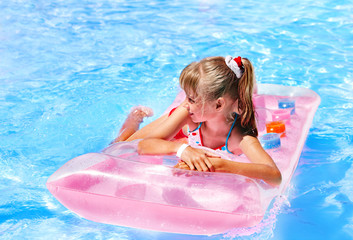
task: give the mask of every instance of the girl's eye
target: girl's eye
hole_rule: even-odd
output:
[[[195,103],[195,101],[189,97],[188,99],[189,103]]]

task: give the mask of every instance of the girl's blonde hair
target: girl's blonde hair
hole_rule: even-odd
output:
[[[252,130],[256,132],[256,133],[252,134],[257,136],[254,107],[252,100],[252,96],[255,79],[253,67],[250,61],[246,58],[242,58],[243,67],[241,68],[242,74],[240,78],[237,78],[236,74],[226,65],[224,57],[207,57],[198,62],[193,62],[186,67],[182,72],[180,76],[180,85],[186,93],[192,93],[201,98],[204,103],[214,100],[227,95],[235,101],[238,101],[238,105],[240,116],[240,124],[244,131]],[[231,118],[234,122],[234,114],[231,113],[232,117]]]

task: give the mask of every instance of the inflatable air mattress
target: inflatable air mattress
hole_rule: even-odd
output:
[[[89,153],[72,159],[54,173],[47,181],[47,188],[63,205],[80,216],[93,221],[111,224],[167,232],[201,235],[209,235],[223,233],[233,228],[254,226],[260,222],[272,200],[283,193],[289,183],[295,170],[316,110],[320,102],[320,97],[314,92],[309,89],[268,84],[259,84],[258,93],[254,95],[253,99],[256,110],[259,138],[263,146],[275,161],[282,174],[282,184],[276,188],[261,181],[234,174],[211,172],[200,172],[177,169],[173,168],[179,159],[174,156],[146,156],[137,154],[137,147],[138,141],[117,143],[110,146],[99,153]],[[247,162],[246,157],[241,155],[230,157],[235,161]],[[170,108],[177,105],[183,100],[183,93],[180,93]],[[221,156],[226,158],[230,156]]]

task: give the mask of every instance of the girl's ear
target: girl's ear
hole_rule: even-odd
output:
[[[223,97],[221,97],[217,99],[216,102],[216,110],[219,111],[223,110],[223,109],[225,106],[225,101]]]

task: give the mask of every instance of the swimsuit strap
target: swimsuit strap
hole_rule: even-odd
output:
[[[225,145],[227,152],[233,154],[233,153],[228,150],[228,142],[231,132],[233,129],[238,116],[237,112],[236,114],[235,112],[235,118],[230,130],[227,136],[226,140]]]

